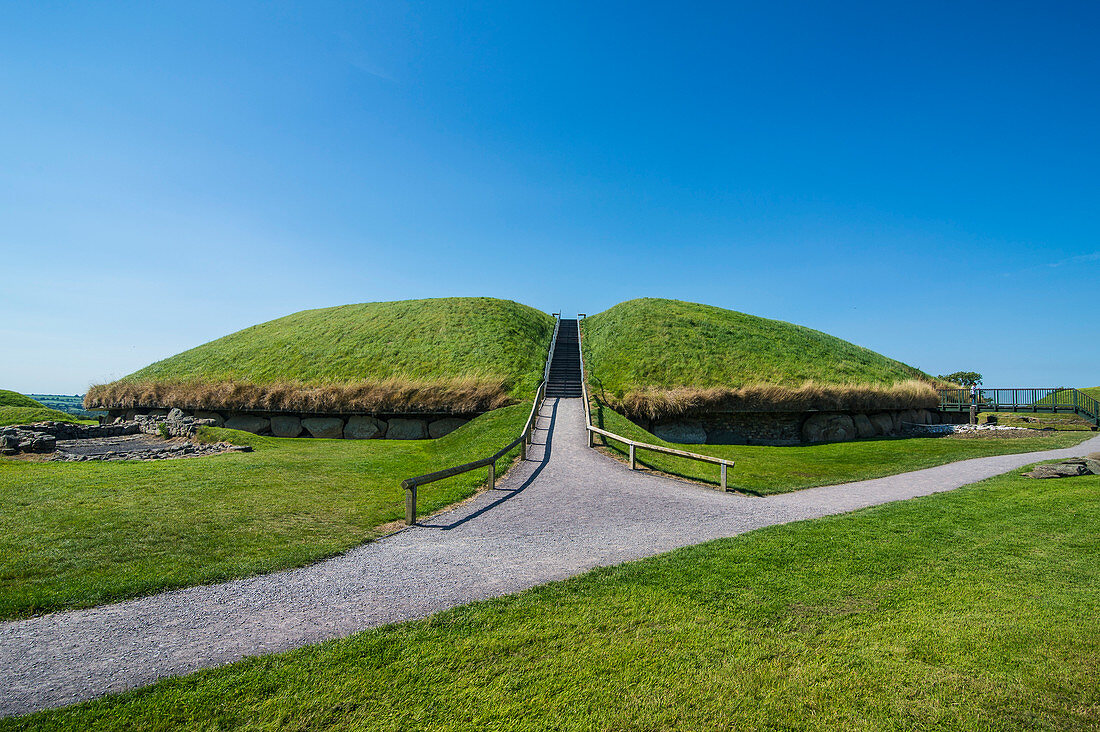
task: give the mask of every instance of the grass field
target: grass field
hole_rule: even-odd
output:
[[[1094,425],[1080,416],[1073,414],[1030,412],[1013,413],[1007,412],[979,412],[978,417],[979,423],[985,423],[989,417],[995,417],[999,425],[1037,429],[1045,429],[1079,431],[1088,431],[1093,429]]]
[[[797,388],[807,381],[829,384],[868,383],[887,384],[928,377],[917,369],[819,331],[781,321],[766,319],[711,306],[672,300],[645,298],[622,303],[582,321],[585,354],[591,376],[599,379],[602,388],[619,399],[634,389],[688,387],[738,387],[763,383]]]
[[[1038,482],[1011,474],[947,493],[822,519],[774,527],[587,574],[522,593],[283,654],[250,660],[162,682],[142,690],[0,724],[0,729],[53,730],[141,729],[462,730],[674,730],[758,729],[937,730],[1099,729],[1100,718],[1100,476]]]
[[[163,461],[61,463],[0,459],[0,618],[92,605],[175,587],[216,581],[300,565],[346,549],[378,535],[379,527],[403,516],[404,491],[398,486],[401,479],[488,456],[516,437],[525,422],[530,406],[521,404],[484,415],[439,440],[407,441],[277,439],[208,428],[205,435],[253,445],[255,452]],[[419,509],[423,515],[470,495],[485,481],[485,471],[476,471],[420,488]]]
[[[17,425],[43,421],[79,422],[78,418],[60,411],[48,408],[31,398],[16,392],[7,390],[0,390],[0,426]]]
[[[398,379],[422,382],[449,381],[464,378],[501,379],[516,398],[529,399],[542,373],[554,322],[551,316],[515,302],[490,298],[442,298],[436,299],[358,304],[300,312],[248,328],[150,365],[124,378],[124,382],[270,383],[327,384]],[[93,401],[97,390],[89,391]]]
[[[609,408],[599,405],[593,410],[593,422],[598,426],[631,439],[734,460],[738,463],[728,474],[728,484],[731,489],[759,495],[781,493],[802,488],[868,479],[926,468],[968,458],[1071,447],[1096,434],[1091,432],[1058,432],[1036,437],[991,437],[983,439],[958,439],[950,437],[891,438],[791,447],[727,445],[677,445],[663,441]],[[639,465],[679,477],[715,485],[719,483],[719,466],[679,457],[638,450]],[[605,449],[618,458],[626,456],[626,447],[611,440]],[[597,445],[605,440],[597,435]]]

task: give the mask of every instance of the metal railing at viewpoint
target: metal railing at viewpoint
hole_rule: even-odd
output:
[[[728,492],[728,469],[734,467],[736,461],[651,444],[634,440],[595,426],[592,422],[589,395],[583,355],[583,338],[580,333],[580,324],[578,321],[578,340],[580,351],[582,392],[588,447],[594,448],[594,433],[627,445],[629,449],[628,459],[631,470],[637,470],[637,450],[640,449],[687,458],[720,466],[720,489]]]
[[[547,357],[542,380],[537,385],[531,411],[519,437],[492,455],[483,459],[406,479],[400,485],[405,491],[405,523],[410,526],[416,524],[417,510],[417,488],[421,486],[481,468],[488,468],[487,484],[490,490],[495,489],[496,473],[496,463],[518,445],[521,445],[521,459],[527,459],[527,448],[531,443],[532,432],[544,398],[546,384],[560,325],[559,313],[555,313],[555,326]]]
[[[1031,412],[1074,413],[1100,426],[1100,401],[1077,389],[1060,387],[1056,388],[963,388],[938,390],[941,411],[968,411],[972,409],[978,412]]]

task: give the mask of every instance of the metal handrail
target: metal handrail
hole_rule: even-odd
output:
[[[519,437],[487,458],[406,479],[400,485],[406,491],[405,512],[405,523],[413,526],[416,522],[417,487],[448,478],[483,467],[488,467],[488,475],[487,482],[490,490],[495,489],[496,471],[496,462],[517,446],[521,445],[521,459],[525,460],[527,456],[527,448],[531,443],[531,437],[540,407],[545,397],[546,377],[537,386],[531,410]],[[550,347],[548,351],[545,375],[550,363],[561,320],[557,318]]]
[[[629,447],[629,462],[631,471],[637,469],[636,450],[641,449],[683,457],[713,464],[720,465],[720,486],[723,491],[729,491],[727,477],[728,468],[735,467],[735,461],[661,446],[634,440],[594,426],[592,422],[589,395],[583,355],[583,341],[578,322],[578,345],[580,353],[582,392],[588,447],[594,447],[593,435],[598,434],[625,444]]]

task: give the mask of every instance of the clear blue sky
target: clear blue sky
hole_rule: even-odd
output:
[[[981,370],[988,385],[1100,385],[1100,102],[1099,6],[1094,3],[417,3],[5,3],[0,27],[0,387],[27,392],[77,392],[228,332],[299,310],[354,302],[454,295],[492,295],[551,310],[596,312],[635,296],[660,296],[702,302],[809,325],[934,372]]]

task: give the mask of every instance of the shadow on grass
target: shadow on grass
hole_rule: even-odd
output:
[[[444,530],[450,530],[458,527],[476,518],[518,495],[533,483],[545,468],[549,461],[552,452],[553,434],[558,408],[558,399],[555,399],[550,417],[550,422],[546,429],[547,436],[544,445],[544,454],[538,465],[529,477],[520,485],[513,489],[494,488],[493,490],[503,492],[505,495],[462,518],[449,524],[442,524],[422,523],[417,525],[427,528],[436,528]]]

